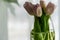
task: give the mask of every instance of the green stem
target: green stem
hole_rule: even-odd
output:
[[[41,32],[41,25],[39,23],[39,18],[35,16],[34,28],[34,32]]]

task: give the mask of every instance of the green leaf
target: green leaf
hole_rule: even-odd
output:
[[[18,0],[4,0],[4,1],[12,3],[15,3],[19,5],[17,1]]]

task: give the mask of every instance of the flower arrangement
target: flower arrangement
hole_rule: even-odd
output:
[[[55,40],[55,33],[54,32],[50,32],[49,27],[49,19],[52,13],[54,12],[55,6],[53,3],[49,2],[47,6],[46,6],[44,1],[42,0],[40,0],[40,4],[35,4],[35,5],[30,2],[25,2],[24,7],[28,13],[29,14],[34,16],[34,27],[31,32],[31,40]]]

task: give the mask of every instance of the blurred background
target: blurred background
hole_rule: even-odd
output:
[[[34,23],[34,17],[29,15],[26,10],[24,9],[23,4],[27,1],[34,3],[34,4],[39,3],[40,0],[17,0],[19,5],[17,5],[16,3],[8,3],[7,1],[6,3],[0,2],[1,3],[1,5],[6,6],[7,11],[6,11],[7,15],[6,15],[8,20],[7,21],[8,21],[7,27],[4,27],[8,29],[5,32],[8,32],[8,34],[5,35],[6,38],[6,35],[8,35],[7,39],[8,38],[8,40],[30,40],[30,33],[32,28],[32,29],[34,24],[33,23]],[[59,22],[58,19],[59,17],[58,17],[58,0],[44,0],[46,2],[46,6],[48,2],[50,2],[50,1],[56,5],[56,8],[53,14],[51,15],[51,17],[54,24],[54,29],[55,29],[56,37],[55,38],[56,40],[59,40],[59,23],[58,23]],[[51,23],[50,23],[50,26],[51,26]],[[2,8],[2,6],[0,8]],[[0,9],[0,10],[2,10]],[[6,5],[7,5],[7,6]],[[4,8],[5,9],[5,8]],[[3,11],[2,11],[3,12]],[[4,12],[5,13],[5,12]],[[3,15],[3,14],[2,14]],[[3,20],[3,19],[2,19]],[[1,29],[0,29],[1,30]],[[8,30],[8,31],[7,31]],[[3,34],[2,35],[3,35]]]

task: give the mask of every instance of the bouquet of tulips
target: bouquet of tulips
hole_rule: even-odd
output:
[[[35,4],[35,5],[30,2],[25,2],[24,7],[29,14],[34,16],[34,27],[31,32],[31,40],[55,40],[55,32],[50,32],[49,25],[49,19],[55,8],[55,5],[53,3],[49,2],[47,6],[46,6],[44,1],[42,0],[40,0],[40,4]]]

